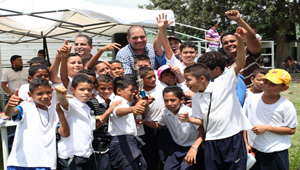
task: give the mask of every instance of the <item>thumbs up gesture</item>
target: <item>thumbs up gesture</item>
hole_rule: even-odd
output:
[[[169,64],[168,65],[171,69],[172,72],[176,75],[181,74],[180,69],[178,66],[173,66]]]
[[[15,92],[10,98],[8,102],[8,106],[12,107],[16,107],[17,106],[23,101],[25,101],[23,99],[18,96],[18,91],[20,90],[16,89]]]

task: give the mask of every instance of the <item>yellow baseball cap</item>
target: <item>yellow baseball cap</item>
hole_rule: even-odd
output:
[[[291,81],[291,77],[289,73],[283,69],[273,69],[271,70],[264,76],[259,79],[259,80],[266,79],[270,81],[275,84],[282,84],[282,83],[286,85],[290,85],[289,84]]]

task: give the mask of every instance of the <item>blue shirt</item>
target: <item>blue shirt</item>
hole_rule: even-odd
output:
[[[119,50],[116,56],[116,60],[119,60],[122,64],[125,70],[125,73],[123,74],[132,74],[136,75],[136,73],[134,69],[134,60],[135,58],[138,54],[135,53],[130,45],[131,44],[126,45],[126,46]],[[157,71],[158,65],[156,61],[154,49],[152,44],[146,44],[143,54],[148,56],[150,59],[151,64],[153,69]]]

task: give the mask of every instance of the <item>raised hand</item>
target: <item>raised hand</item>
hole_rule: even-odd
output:
[[[158,28],[160,28],[167,29],[167,28],[170,24],[174,22],[175,21],[168,21],[167,18],[167,14],[165,14],[165,16],[163,12],[161,16],[159,13],[159,17],[156,17],[157,22],[158,24]]]
[[[104,50],[102,51],[110,51],[114,49],[115,48],[119,50],[121,49],[118,47],[121,47],[121,45],[117,43],[111,43],[109,44],[108,44],[100,49]]]
[[[16,107],[17,106],[23,101],[25,101],[23,99],[18,96],[18,91],[20,90],[16,89],[15,92],[10,98],[8,102],[8,106],[12,107]]]
[[[174,68],[172,65],[168,64],[172,72],[176,75],[180,74],[181,73],[179,67],[178,66],[174,66]]]
[[[60,85],[56,85],[58,86],[55,86],[55,92],[57,96],[57,99],[59,99],[74,97],[71,95],[67,95],[67,90],[64,86]]]
[[[239,40],[240,40],[244,41],[246,38],[247,31],[243,28],[241,27],[239,27],[236,29],[236,33],[235,34],[238,39]]]
[[[73,44],[72,42],[69,46],[68,44],[68,40],[64,40],[64,44],[63,45],[59,50],[59,51],[62,56],[62,57],[67,58],[69,55],[71,51]]]
[[[234,20],[235,21],[239,19],[240,19],[240,14],[238,10],[229,10],[225,12],[226,15],[228,19]]]
[[[180,113],[179,118],[180,121],[183,122],[189,122],[190,120],[189,121],[189,116],[187,112],[183,113]]]

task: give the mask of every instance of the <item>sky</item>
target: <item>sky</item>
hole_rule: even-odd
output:
[[[119,7],[134,8],[139,8],[136,6],[141,5],[148,4],[151,2],[148,0],[84,0],[86,1],[102,5],[115,6]]]

